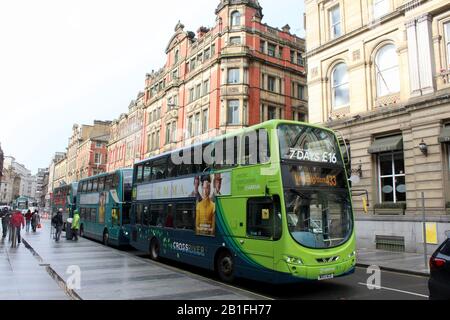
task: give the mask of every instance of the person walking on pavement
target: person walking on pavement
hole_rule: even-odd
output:
[[[37,233],[36,232],[37,227],[40,222],[40,218],[39,215],[38,210],[35,210],[33,214],[32,215],[31,220],[31,224],[33,233]]]
[[[2,213],[3,214],[2,219],[2,238],[5,239],[8,232],[9,225],[10,223],[11,215],[7,209],[6,210],[4,209]]]
[[[80,228],[80,216],[78,210],[75,210],[74,212],[72,225],[71,228],[73,233],[73,237],[75,241],[78,241],[78,232]]]
[[[57,243],[60,239],[61,234],[62,230],[63,222],[63,214],[62,216],[63,210],[61,209],[59,209],[56,215],[53,217],[51,222],[53,226],[54,226],[56,231],[55,234],[55,240]]]
[[[21,212],[19,211],[15,211],[11,218],[11,222],[12,228],[15,228],[16,232],[17,239],[19,244],[21,243],[21,238],[20,231],[21,227],[23,230],[25,227],[25,220]]]
[[[30,230],[32,214],[30,210],[29,209],[25,215],[26,223],[26,231],[28,234]]]

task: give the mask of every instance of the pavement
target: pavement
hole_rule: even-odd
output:
[[[427,264],[425,264],[424,254],[385,251],[365,248],[358,248],[357,253],[357,261],[359,266],[364,267],[375,265],[384,270],[395,271],[411,274],[427,276],[429,275],[428,261],[431,256],[428,256],[427,260]]]
[[[68,300],[70,298],[58,284],[48,273],[46,266],[42,266],[39,262],[30,252],[23,243],[19,244],[17,248],[11,248],[11,243],[8,242],[8,238],[4,239],[0,239],[0,301],[5,300]]]
[[[62,285],[67,293],[72,299],[83,300],[176,300],[180,299],[187,300],[242,300],[265,299],[265,297],[206,278],[149,260],[138,257],[131,253],[104,246],[96,242],[81,238],[76,242],[67,240],[62,237],[58,243],[51,239],[49,222],[45,222],[37,234],[24,234],[24,239],[34,256],[49,268],[54,279]],[[74,276],[80,274],[79,281]]]
[[[422,254],[395,253],[361,248],[358,251],[358,267],[353,275],[324,282],[287,286],[268,286],[242,279],[232,286],[218,282],[203,272],[187,267],[177,268],[176,264],[155,262],[143,257],[135,251],[124,251],[104,246],[100,243],[80,238],[79,242],[69,241],[64,238],[58,243],[51,239],[49,222],[45,222],[36,234],[22,232],[24,242],[16,248],[12,249],[7,240],[0,242],[0,300],[147,300],[198,300],[302,299],[312,300],[331,299],[381,299],[385,300],[412,299],[428,299],[427,272]],[[375,265],[380,267],[381,287],[376,290],[367,286],[370,275],[364,266]],[[76,270],[80,271],[79,284],[72,287],[67,284],[78,284],[71,281]]]

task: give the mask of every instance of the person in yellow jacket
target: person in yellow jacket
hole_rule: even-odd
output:
[[[215,231],[215,206],[214,202],[210,199],[211,189],[211,181],[209,176],[204,176],[206,177],[202,177],[202,185],[203,189],[202,200],[197,203],[196,212],[196,234],[201,235],[214,235]]]
[[[78,232],[80,228],[80,216],[78,210],[75,210],[74,212],[72,224],[71,229],[72,229],[73,237],[75,241],[78,241]]]

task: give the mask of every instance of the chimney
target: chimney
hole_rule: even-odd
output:
[[[289,25],[290,24],[286,24],[282,29],[282,31],[286,33],[290,33],[290,29],[291,29]]]
[[[199,39],[201,38],[210,31],[210,29],[206,27],[201,26],[197,31],[197,38]]]

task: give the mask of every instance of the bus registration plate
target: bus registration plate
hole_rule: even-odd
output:
[[[322,274],[324,275],[320,275],[318,279],[319,281],[326,280],[330,280],[334,278],[334,274]]]

